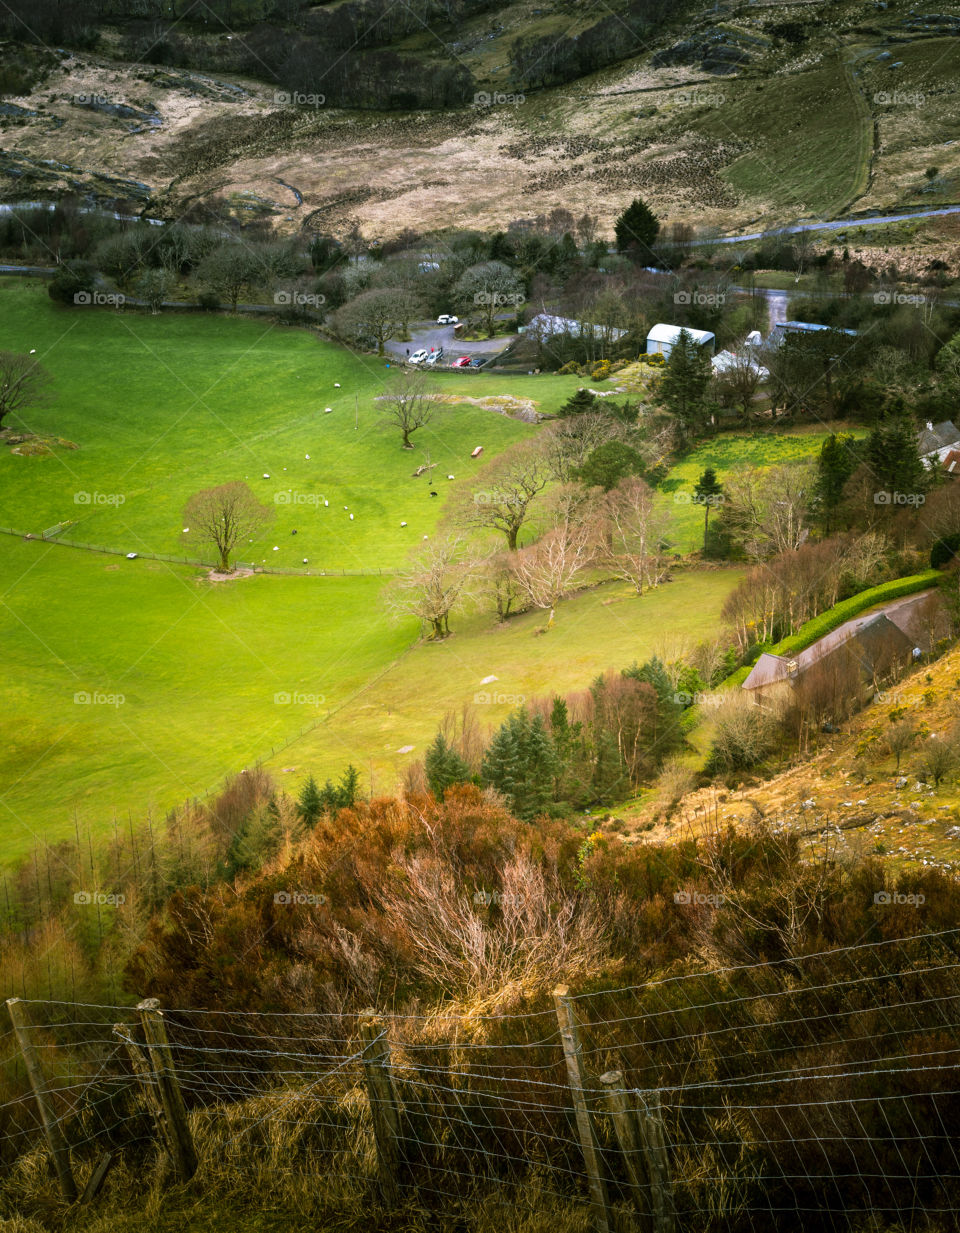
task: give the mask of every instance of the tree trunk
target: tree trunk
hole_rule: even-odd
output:
[[[443,635],[443,618],[431,618],[433,629],[433,634],[430,636],[434,639],[442,639]]]
[[[229,560],[229,550],[225,549],[221,549],[220,558],[220,563],[222,572],[226,573],[230,571]]]
[[[510,527],[506,532],[508,542],[508,546],[511,551],[515,551],[517,548],[517,543],[520,527]]]

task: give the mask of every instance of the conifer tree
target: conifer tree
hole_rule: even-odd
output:
[[[441,800],[447,788],[456,783],[468,782],[471,777],[470,768],[454,748],[448,745],[442,733],[438,732],[436,738],[426,753],[425,768],[430,790],[437,799]]]
[[[297,813],[307,825],[313,826],[322,811],[323,805],[320,791],[314,778],[311,774],[301,789],[297,805]]]
[[[704,401],[712,376],[712,366],[706,350],[698,344],[686,329],[681,329],[679,336],[672,346],[658,391],[658,398],[662,406],[675,419],[680,446],[684,447],[702,429],[706,415]]]

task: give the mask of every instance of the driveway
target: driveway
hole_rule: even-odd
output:
[[[438,326],[434,323],[423,322],[411,324],[411,338],[409,342],[387,341],[385,345],[387,353],[402,360],[422,348],[428,351],[443,346],[444,358],[439,362],[440,367],[448,365],[455,359],[465,355],[488,362],[493,360],[515,341],[517,335],[501,335],[496,338],[464,341],[456,338],[453,326]]]

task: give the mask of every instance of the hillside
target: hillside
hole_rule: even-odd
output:
[[[960,198],[960,91],[960,26],[953,17],[917,17],[904,0],[874,6],[809,0],[800,4],[697,5],[644,40],[644,52],[597,72],[550,84],[575,69],[564,61],[551,69],[527,67],[515,44],[520,32],[536,64],[539,46],[574,40],[588,19],[564,5],[503,5],[447,25],[437,18],[391,45],[390,54],[433,75],[452,63],[473,82],[475,101],[417,111],[371,110],[304,94],[299,107],[263,66],[261,81],[228,70],[233,54],[204,34],[190,54],[228,67],[224,72],[125,61],[130,39],[121,29],[104,27],[94,50],[34,57],[32,86],[7,85],[0,190],[7,200],[34,199],[72,190],[167,219],[214,197],[240,219],[264,218],[280,230],[324,230],[343,235],[356,225],[369,237],[389,238],[406,228],[504,227],[513,219],[544,214],[557,207],[596,215],[602,233],[638,191],[650,200],[661,217],[732,230],[848,211],[938,204]],[[5,44],[6,78],[18,47]]]
[[[960,649],[954,648],[939,660],[922,667],[882,693],[836,735],[821,735],[819,746],[791,760],[787,768],[766,777],[749,775],[737,789],[726,791],[716,786],[686,794],[667,819],[654,823],[663,806],[653,800],[631,811],[621,811],[624,835],[651,840],[686,837],[728,824],[749,830],[761,817],[781,833],[801,835],[810,859],[848,860],[870,856],[881,858],[895,876],[936,868],[950,874],[960,868],[960,786],[951,776],[935,789],[919,767],[925,743],[943,736],[960,717],[956,691],[960,677]],[[899,772],[883,737],[893,723],[906,719],[914,721],[917,734],[913,746],[903,755]]]

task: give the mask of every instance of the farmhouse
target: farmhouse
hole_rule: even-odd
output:
[[[695,342],[702,347],[708,347],[711,355],[714,351],[716,339],[712,332],[662,323],[657,323],[652,327],[647,336],[646,354],[653,354],[659,353],[667,358],[679,338],[681,331],[685,329]]]
[[[950,455],[960,449],[960,432],[951,420],[934,424],[928,420],[925,429],[920,431],[918,438],[918,451],[924,464],[928,469],[938,465],[949,465]],[[951,468],[951,474],[956,473]]]
[[[841,653],[856,663],[864,680],[869,682],[894,675],[897,668],[905,668],[913,659],[915,649],[929,651],[936,637],[938,597],[934,591],[925,591],[896,601],[880,611],[864,614],[845,623],[793,657],[763,653],[741,686],[759,703],[798,685],[809,670],[816,665],[826,664]]]

